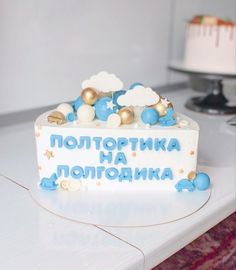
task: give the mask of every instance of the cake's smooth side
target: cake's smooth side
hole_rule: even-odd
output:
[[[208,72],[229,73],[236,73],[236,26],[214,25],[208,25],[196,24],[188,23],[186,31],[185,48],[185,52],[184,63],[186,67],[199,70]]]
[[[62,126],[47,123],[46,117],[49,113],[45,113],[38,118],[35,123],[35,129],[37,149],[38,166],[40,178],[49,177],[55,172],[58,177],[58,181],[65,180],[81,181],[83,187],[89,190],[136,190],[140,189],[163,190],[175,190],[175,185],[180,179],[187,178],[188,173],[192,171],[196,172],[199,128],[196,122],[183,115],[178,115],[178,122],[176,126],[166,127],[157,126],[148,128],[143,125],[138,125],[125,126],[122,128],[110,129],[106,127],[105,123],[98,121],[85,125],[69,123]],[[139,145],[134,151],[130,144],[118,150],[117,147],[113,150],[109,151],[105,150],[102,144],[99,151],[93,139],[95,137],[100,137],[103,142],[105,138],[112,138],[116,141],[120,138],[125,138],[129,140],[131,138],[152,140],[165,138],[166,142],[165,147],[167,148],[171,138],[177,139],[180,145],[180,151],[173,149],[172,151],[154,150],[150,150],[146,149],[141,152]],[[164,168],[170,168],[173,173],[173,179],[158,180],[154,178],[150,181],[148,176],[150,168],[156,169],[159,168],[159,177],[161,178]],[[108,180],[104,172],[111,167],[118,169],[121,179]],[[147,179],[134,180],[134,174],[135,168],[147,170]],[[84,147],[80,148],[67,146],[65,148],[65,140],[74,137],[80,146],[84,143]],[[85,180],[82,176],[79,180],[74,177],[71,170],[77,166],[83,169]],[[117,152],[122,152],[125,157],[127,164],[120,163],[116,165],[114,163]],[[112,155],[112,160],[108,162],[106,158],[101,162],[100,157],[101,152],[106,155]],[[97,167],[104,167],[105,169],[101,174],[101,179],[97,177],[98,172]],[[90,146],[86,150],[86,144],[90,137]],[[128,173],[128,180],[121,177],[126,173]],[[73,139],[68,142],[76,141]],[[184,122],[184,125],[179,125]]]

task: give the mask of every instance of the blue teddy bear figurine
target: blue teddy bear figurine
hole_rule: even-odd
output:
[[[180,192],[185,189],[186,189],[190,192],[192,192],[195,188],[194,184],[188,179],[182,179],[175,185],[175,189],[176,188],[178,192]]]
[[[56,183],[57,177],[58,176],[54,173],[55,174],[52,174],[50,178],[47,178],[45,177],[41,179],[40,187],[45,190],[53,190],[57,189],[58,184]]]
[[[171,126],[176,124],[176,120],[174,116],[174,112],[173,108],[168,108],[167,111],[166,115],[160,118],[159,121],[161,126]]]

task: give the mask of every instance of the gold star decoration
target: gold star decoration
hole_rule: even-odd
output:
[[[53,151],[45,150],[44,157],[45,155],[48,159],[49,161],[49,159],[54,157],[54,155]]]

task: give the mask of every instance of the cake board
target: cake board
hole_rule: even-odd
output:
[[[98,192],[84,192],[48,191],[40,189],[36,185],[30,187],[30,193],[32,197],[40,206],[53,213],[64,218],[83,223],[108,227],[136,227],[149,226],[167,223],[186,217],[197,211],[206,204],[210,197],[211,193],[211,189],[200,191],[196,190],[192,192],[179,192],[175,191],[171,192],[157,191],[153,191],[146,193],[142,191],[138,192],[111,192],[104,191]]]

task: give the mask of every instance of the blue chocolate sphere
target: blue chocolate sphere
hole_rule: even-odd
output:
[[[143,86],[143,84],[138,82],[134,82],[136,83],[132,83],[129,88],[129,89],[133,89],[138,86]]]
[[[141,115],[141,118],[142,120],[145,124],[154,125],[158,122],[159,118],[159,114],[158,113],[155,109],[151,108],[147,108],[145,109],[144,109]]]
[[[67,114],[66,117],[67,122],[72,122],[76,120],[76,116],[74,112],[71,112]]]
[[[210,177],[205,173],[201,172],[199,173],[198,173],[193,182],[195,186],[198,190],[204,190],[208,189],[208,188],[210,185]]]
[[[103,121],[106,121],[109,115],[115,112],[117,108],[115,105],[112,110],[110,107],[109,109],[108,104],[110,102],[112,102],[112,98],[108,97],[102,97],[96,102],[94,108],[95,106],[95,113],[97,118]]]
[[[75,112],[76,111],[77,111],[79,107],[83,104],[83,101],[81,97],[79,96],[76,100],[72,102],[72,106]]]
[[[120,106],[117,102],[118,97],[125,94],[127,92],[124,90],[120,90],[115,92],[112,94],[112,97],[114,105],[116,105],[117,109],[119,109],[123,107],[124,106]]]

